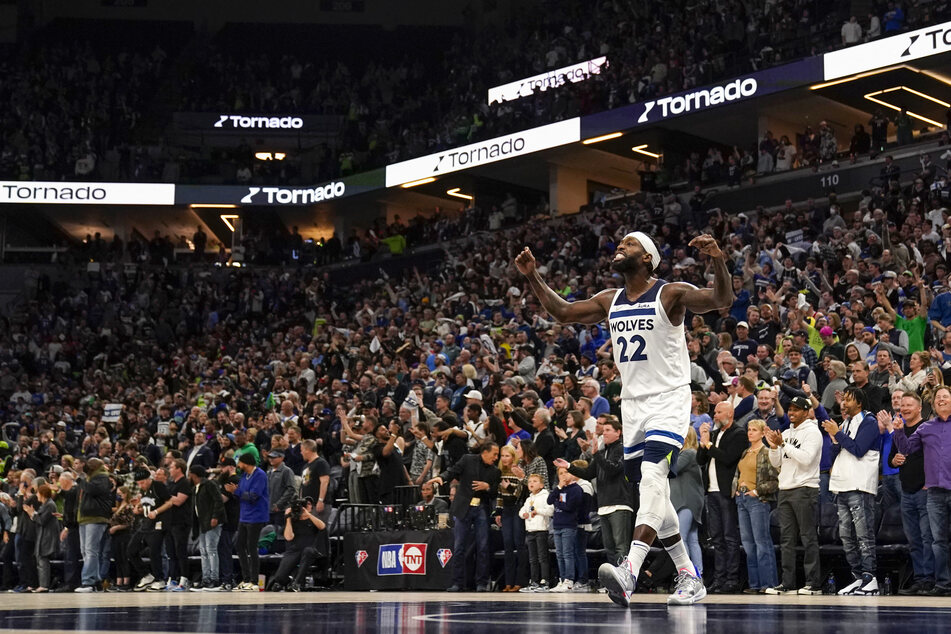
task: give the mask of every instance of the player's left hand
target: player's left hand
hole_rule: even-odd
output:
[[[722,251],[714,238],[708,234],[703,234],[692,239],[688,246],[696,248],[702,253],[714,258],[722,257]]]

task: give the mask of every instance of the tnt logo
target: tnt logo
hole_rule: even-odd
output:
[[[449,549],[439,549],[437,552],[437,558],[442,567],[445,568],[445,567],[452,557],[452,551]]]
[[[409,574],[426,575],[426,544],[388,544],[380,546],[379,553],[377,574],[380,576]]]
[[[364,550],[360,550],[355,553],[355,559],[359,569],[367,559],[369,554]]]

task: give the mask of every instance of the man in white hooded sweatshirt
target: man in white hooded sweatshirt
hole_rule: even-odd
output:
[[[769,458],[772,465],[779,470],[779,483],[778,506],[781,535],[782,577],[780,586],[766,589],[767,594],[797,594],[809,595],[821,593],[821,574],[817,533],[817,520],[814,509],[818,498],[822,436],[812,410],[815,405],[827,417],[821,405],[800,396],[792,399],[788,407],[789,428],[782,432],[766,429],[766,440],[770,447]],[[797,589],[796,578],[796,545],[801,540],[804,551],[805,586]]]

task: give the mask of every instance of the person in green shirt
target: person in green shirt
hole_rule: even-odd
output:
[[[234,432],[236,448],[234,457],[237,461],[243,454],[250,454],[255,460],[255,464],[259,465],[261,460],[259,450],[248,438],[247,433],[243,430],[237,430]]]
[[[916,275],[915,284],[921,291],[921,304],[910,298],[904,301],[902,308],[904,316],[897,314],[887,297],[882,286],[876,286],[876,295],[880,305],[884,308],[889,317],[897,328],[904,331],[908,334],[908,345],[909,353],[925,350],[924,340],[928,324],[928,309],[931,302],[929,285],[923,283],[920,276]]]

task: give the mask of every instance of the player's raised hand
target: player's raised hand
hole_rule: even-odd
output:
[[[688,246],[696,248],[702,253],[711,257],[722,257],[722,252],[714,237],[708,234],[703,234],[692,239]]]
[[[515,259],[516,266],[520,273],[526,276],[530,275],[535,271],[536,265],[536,261],[529,247],[525,246],[523,250]]]

